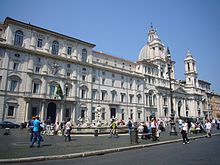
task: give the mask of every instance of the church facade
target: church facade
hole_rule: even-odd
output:
[[[96,115],[96,111],[97,107],[101,108],[101,118],[103,123],[109,122],[113,118],[121,119],[126,121],[130,118],[134,121],[139,122],[148,120],[154,116],[168,121],[172,113],[176,118],[183,117],[202,118],[211,117],[211,107],[210,102],[211,94],[210,89],[211,83],[198,79],[197,64],[191,53],[188,51],[184,60],[185,66],[185,80],[175,80],[175,61],[171,60],[171,55],[168,48],[164,45],[158,36],[156,31],[152,26],[148,32],[148,38],[146,43],[139,53],[138,60],[134,62],[94,50],[94,44],[26,23],[7,17],[0,26],[0,120],[9,120],[20,123],[30,120],[34,116],[39,115],[42,121],[50,118],[53,123],[64,121],[69,117],[74,124],[80,121],[94,122]],[[173,110],[171,113],[171,106]]]

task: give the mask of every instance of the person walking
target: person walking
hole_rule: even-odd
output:
[[[130,117],[129,120],[127,124],[129,136],[131,135],[132,126],[132,122]]]
[[[208,139],[210,136],[211,138],[211,131],[212,125],[209,119],[208,118],[205,124],[206,131]]]
[[[112,135],[115,137],[119,137],[117,131],[117,124],[115,120],[113,119],[110,125],[110,137],[111,139]]]
[[[220,128],[220,122],[219,118],[216,119],[217,125],[217,130],[219,130]]]
[[[152,120],[151,124],[152,134],[152,140],[155,141],[157,140],[158,136],[157,137],[158,124],[155,116]]]
[[[182,130],[181,131],[183,142],[183,144],[189,144],[189,140],[187,135],[188,131],[189,130],[187,121],[184,121],[182,125]]]
[[[41,132],[40,125],[41,123],[39,119],[39,116],[36,116],[35,120],[33,122],[33,131],[34,137],[33,135],[32,141],[30,147],[33,147],[34,144],[37,140],[37,147],[39,148],[40,147],[40,143],[42,139],[41,140],[40,130]]]
[[[33,123],[35,119],[35,117],[32,117],[32,120],[29,121],[29,127],[30,137],[30,141],[31,143],[34,136],[33,127],[34,129]]]
[[[71,136],[70,136],[72,128],[72,124],[70,120],[70,118],[68,118],[66,123],[65,126],[65,141],[68,141],[66,140],[71,141]]]

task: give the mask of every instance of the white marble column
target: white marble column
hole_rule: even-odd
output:
[[[28,71],[33,72],[34,63],[33,58],[30,54],[28,64]]]
[[[37,47],[36,46],[36,40],[34,32],[32,32],[31,35],[30,47],[33,48]]]
[[[42,121],[43,120],[44,120],[46,116],[45,109],[45,101],[43,101],[45,100],[41,101],[41,111],[39,115]]]
[[[30,106],[30,101],[28,98],[26,101],[25,110],[25,114],[24,123],[26,120],[26,122],[31,118],[30,113],[29,104]]]
[[[71,114],[71,121],[74,123],[76,123],[75,108],[75,104],[71,104],[71,112],[70,110]]]
[[[60,110],[60,122],[64,121],[64,117],[63,119],[64,113],[64,102],[62,100]]]
[[[48,64],[46,62],[43,66],[42,70],[42,74],[48,74]]]

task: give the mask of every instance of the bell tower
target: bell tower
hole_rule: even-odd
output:
[[[188,49],[186,56],[185,61],[184,59],[185,67],[185,76],[186,84],[187,86],[196,87],[198,86],[198,75],[197,71],[196,62],[192,55],[190,51]]]

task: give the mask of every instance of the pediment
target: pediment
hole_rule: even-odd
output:
[[[186,94],[187,92],[181,87],[178,88],[173,92],[178,93]]]

